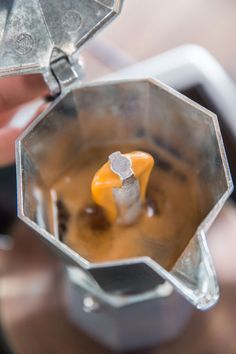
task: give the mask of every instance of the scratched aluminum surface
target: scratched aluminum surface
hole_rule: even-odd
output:
[[[28,73],[40,73],[44,74],[49,71],[50,66],[50,62],[63,54],[70,58],[77,53],[78,49],[90,38],[120,12],[123,0],[25,0],[0,0],[0,76]]]

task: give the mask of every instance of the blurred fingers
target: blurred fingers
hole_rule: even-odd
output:
[[[29,124],[36,117],[45,109],[45,101],[42,99],[38,99],[19,107],[18,109],[12,110],[6,114],[4,119],[8,122],[0,128],[0,167],[6,166],[11,163],[15,160],[15,141],[22,132]]]
[[[41,96],[41,97],[45,96],[49,93],[46,85],[41,75],[24,75],[26,76],[13,77],[1,78],[0,81],[0,123],[1,121],[1,114],[22,104],[26,102],[31,101],[36,98]]]

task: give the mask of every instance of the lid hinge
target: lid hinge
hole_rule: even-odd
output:
[[[78,59],[73,62],[69,61],[68,56],[62,56],[50,62],[50,74],[45,77],[47,83],[51,91],[52,95],[58,95],[62,92],[67,88],[75,84],[75,82],[79,82],[83,76],[83,69],[81,63]]]

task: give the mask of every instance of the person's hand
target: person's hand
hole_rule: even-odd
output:
[[[48,94],[48,90],[41,76],[37,75],[27,75],[27,76],[3,78],[0,79],[0,168],[13,162],[15,154],[15,141],[27,124],[39,113],[41,101],[39,101],[32,105],[32,109],[29,105],[29,109],[22,110],[21,106],[26,103]],[[19,117],[18,111],[22,116],[22,122],[16,124],[16,118],[21,120],[21,116]],[[23,114],[27,115],[31,114],[31,117],[24,117]]]

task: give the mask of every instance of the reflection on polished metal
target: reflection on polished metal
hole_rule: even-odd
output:
[[[112,299],[116,306],[123,306],[133,301],[133,296],[121,296],[125,285],[115,283],[115,271],[122,265],[123,269],[132,264],[150,268],[154,272],[150,278],[141,278],[144,283],[142,297],[145,293],[145,289],[155,289],[155,275],[169,282],[186,298],[199,309],[207,309],[218,300],[219,292],[214,270],[205,239],[205,234],[232,191],[232,183],[216,116],[158,81],[149,79],[140,81],[105,83],[82,86],[59,98],[20,138],[17,145],[17,155],[19,203],[19,216],[36,230],[51,244],[71,262],[85,269],[90,278],[92,277],[102,288],[113,292]],[[173,225],[176,240],[181,240],[183,236],[183,227],[186,227],[185,249],[179,253],[177,261],[171,271],[164,269],[143,251],[138,257],[117,261],[97,263],[91,262],[55,238],[51,232],[50,221],[48,215],[50,187],[74,157],[88,147],[109,146],[113,144],[114,131],[120,145],[132,142],[141,147],[145,142],[145,150],[149,146],[150,151],[158,151],[160,172],[168,170],[168,175],[174,186],[177,180],[180,184],[191,183],[191,203],[196,205],[194,215],[188,215],[185,206],[187,199],[183,199],[177,210],[182,225]],[[37,203],[33,192],[35,188],[40,188],[44,198],[43,214],[45,227],[40,227],[36,218]],[[137,288],[136,277],[132,276],[129,281],[130,289]],[[151,239],[146,240],[148,248],[155,250],[158,245],[153,244]],[[191,176],[186,178],[182,172],[191,169]],[[175,195],[174,189],[167,204],[170,206]],[[162,193],[168,193],[163,180]]]
[[[119,152],[115,152],[110,155],[109,158],[111,165],[111,170],[115,173],[121,178],[122,182],[122,187],[113,189],[113,194],[116,204],[118,212],[118,218],[117,222],[124,225],[129,225],[136,221],[137,217],[140,215],[142,206],[141,202],[140,187],[139,183],[135,177],[132,169],[132,165],[131,161],[127,156],[123,155]]]
[[[86,295],[85,297],[84,295],[83,302],[83,307],[84,311],[89,313],[96,312],[99,310],[99,303],[90,295]]]

